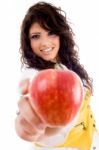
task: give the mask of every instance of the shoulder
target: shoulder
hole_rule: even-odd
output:
[[[84,87],[84,98],[86,99],[90,99],[88,98],[92,97],[92,95],[91,91],[87,88]]]
[[[30,79],[34,77],[39,71],[33,68],[23,68],[21,71],[21,77],[22,81],[24,79],[30,78]]]

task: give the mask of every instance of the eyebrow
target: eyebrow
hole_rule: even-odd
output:
[[[29,36],[36,35],[34,34],[39,34],[39,35],[43,33],[41,32],[37,32],[39,31],[35,32],[35,31],[30,33],[29,32]]]
[[[34,32],[30,33],[31,35],[36,34],[42,34],[39,32]]]

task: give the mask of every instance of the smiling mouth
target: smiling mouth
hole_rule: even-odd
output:
[[[46,54],[52,51],[54,49],[52,48],[48,48],[46,49],[42,49],[41,51]]]

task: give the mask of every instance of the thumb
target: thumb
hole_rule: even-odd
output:
[[[19,90],[22,95],[24,95],[28,93],[28,89],[30,80],[28,79],[23,79],[25,80],[21,80],[19,84]]]

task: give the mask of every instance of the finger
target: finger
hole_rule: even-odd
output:
[[[34,134],[30,134],[25,127],[24,129],[23,126],[23,122],[21,119],[22,122],[20,122],[20,120],[19,116],[18,116],[15,121],[15,128],[16,132],[20,138],[21,138],[28,141],[32,141],[32,142],[37,140],[38,136],[38,134],[37,136],[34,132]]]
[[[22,125],[24,130],[31,135],[36,135],[37,133],[37,131],[33,128],[34,127],[30,125],[32,124],[29,124],[21,114],[17,117],[19,123]]]
[[[44,131],[46,127],[42,122],[33,109],[30,104],[29,101],[28,97],[22,97],[18,104],[19,108],[20,111],[22,115],[27,121],[28,122],[32,125],[30,126],[32,126],[37,130],[39,130],[39,132],[44,132]]]
[[[29,80],[30,79],[24,79],[26,80],[22,80],[19,84],[19,87],[20,93],[24,95],[28,93]]]

